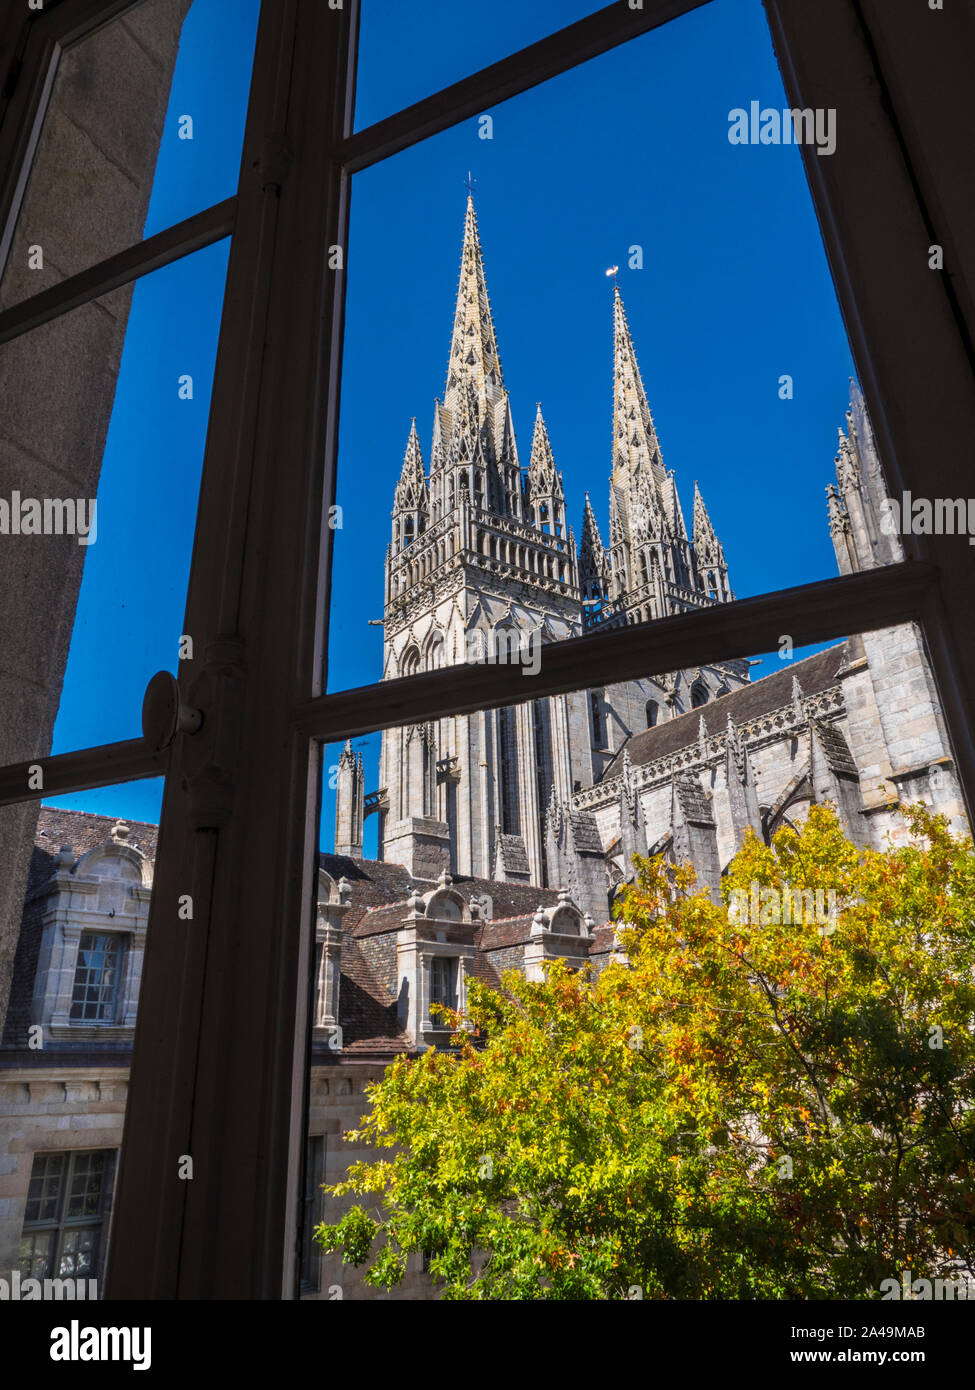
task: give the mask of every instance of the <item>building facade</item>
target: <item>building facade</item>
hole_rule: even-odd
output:
[[[961,795],[931,673],[917,629],[905,625],[848,639],[753,682],[747,661],[720,663],[391,732],[383,737],[378,790],[367,794],[364,761],[347,747],[339,762],[334,853],[320,855],[316,921],[315,988],[301,1289],[305,1298],[386,1298],[313,1246],[309,1232],[324,1213],[319,1184],[338,1181],[351,1161],[370,1157],[343,1140],[368,1107],[366,1090],[395,1058],[450,1041],[432,1005],[462,1006],[472,977],[497,985],[508,968],[538,979],[553,958],[600,969],[613,955],[612,901],[640,853],[690,861],[712,894],[749,829],[765,840],[829,800],[855,843],[878,848],[906,837],[897,803],[923,799],[967,832]],[[614,429],[608,545],[603,543],[587,496],[578,546],[567,521],[563,486],[539,406],[528,466],[521,467],[488,299],[473,203],[469,202],[445,396],[435,407],[429,469],[413,422],[395,498],[386,571],[384,678],[471,660],[532,660],[545,646],[593,627],[642,621],[733,600],[723,551],[696,487],[688,534],[672,473],[665,472],[621,299],[614,293]],[[110,1235],[112,1185],[121,1140],[156,845],[156,827],[43,806],[38,821],[0,1055],[0,1277],[100,1279]],[[880,525],[886,488],[862,396],[854,384],[827,497],[828,521],[841,573],[899,560],[900,542]],[[436,1297],[417,1257],[395,1298]],[[363,827],[369,814],[381,816],[380,857],[363,857]]]

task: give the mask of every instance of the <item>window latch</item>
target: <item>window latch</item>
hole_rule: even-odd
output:
[[[148,683],[143,700],[142,713],[142,727],[143,737],[154,753],[159,753],[170,747],[179,733],[195,734],[202,727],[203,717],[201,710],[182,704],[177,681],[171,673],[162,671],[155,674]]]

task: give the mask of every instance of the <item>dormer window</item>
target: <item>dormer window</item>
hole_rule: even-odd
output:
[[[70,1015],[71,1022],[104,1023],[112,1024],[117,1021],[119,990],[124,949],[123,938],[118,934],[83,932],[80,940],[73,988]]]
[[[457,958],[437,955],[432,958],[430,964],[430,1005],[438,1004],[450,1009],[457,1009],[457,969],[458,963]],[[436,1026],[445,1027],[446,1021],[441,1014],[435,1015],[431,1006],[431,1018]]]

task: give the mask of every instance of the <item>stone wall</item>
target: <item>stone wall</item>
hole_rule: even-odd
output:
[[[181,28],[191,0],[151,0],[65,53],[0,289],[0,308],[22,300],[140,239],[147,212]],[[0,496],[95,498],[133,289],[125,287],[0,347]],[[0,709],[0,766],[45,756],[50,752],[86,551],[73,536],[0,536]],[[38,808],[30,803],[0,811],[0,1020],[6,1008]],[[28,268],[28,247],[43,247],[44,270]]]

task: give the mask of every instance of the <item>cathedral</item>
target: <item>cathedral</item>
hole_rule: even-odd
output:
[[[450,874],[564,889],[594,922],[607,921],[615,888],[632,875],[633,853],[662,852],[694,860],[701,881],[715,890],[747,827],[765,838],[812,800],[831,799],[857,843],[878,845],[901,828],[892,811],[899,796],[926,795],[962,825],[962,803],[919,633],[904,629],[857,638],[751,684],[748,660],[734,660],[630,681],[385,732],[376,791],[366,795],[362,759],[344,751],[337,776],[336,853],[360,858],[365,816],[379,815],[379,856],[424,881]],[[458,290],[443,399],[435,402],[428,465],[413,419],[393,500],[391,541],[386,554],[383,679],[470,661],[519,661],[536,671],[545,645],[591,630],[650,620],[734,599],[724,552],[696,483],[688,532],[673,471],[666,470],[619,289],[613,300],[614,378],[608,545],[603,542],[587,493],[578,540],[567,520],[563,480],[538,405],[527,468],[521,464],[491,309],[473,199],[468,195]],[[836,461],[837,483],[827,489],[830,529],[842,573],[900,559],[900,543],[878,524],[885,487],[862,395],[855,383]]]
[[[344,1142],[368,1107],[369,1088],[396,1057],[451,1043],[435,1005],[463,1008],[471,978],[499,988],[508,969],[538,980],[551,960],[598,971],[618,955],[612,904],[638,853],[691,863],[712,896],[748,830],[766,840],[828,800],[856,844],[880,848],[907,837],[897,804],[923,799],[967,832],[960,787],[919,629],[906,624],[849,638],[752,682],[746,659],[657,674],[595,689],[389,731],[383,736],[377,789],[367,793],[363,760],[347,746],[337,766],[335,852],[319,854],[300,1290],[306,1299],[386,1298],[310,1239],[317,1220],[338,1216],[338,1198],[323,1208],[319,1184],[340,1182],[350,1161],[379,1155]],[[527,468],[521,466],[490,308],[474,208],[468,199],[460,279],[444,398],[436,402],[428,467],[413,422],[395,495],[386,570],[383,678],[470,661],[521,661],[529,684],[545,645],[600,627],[640,622],[733,600],[724,553],[696,487],[689,535],[672,473],[666,472],[619,291],[614,294],[614,397],[608,545],[586,498],[578,544],[567,522],[563,485],[539,406]],[[156,826],[45,806],[40,813],[0,1054],[0,1266],[40,1280],[68,1272],[100,1282],[109,1238],[115,1166],[122,1139],[156,849]],[[886,488],[863,398],[854,383],[827,496],[827,519],[841,573],[900,560],[900,542],[881,527]],[[420,1255],[412,1256],[397,1298],[436,1298]],[[364,858],[363,827],[370,814],[379,817],[379,857]]]

